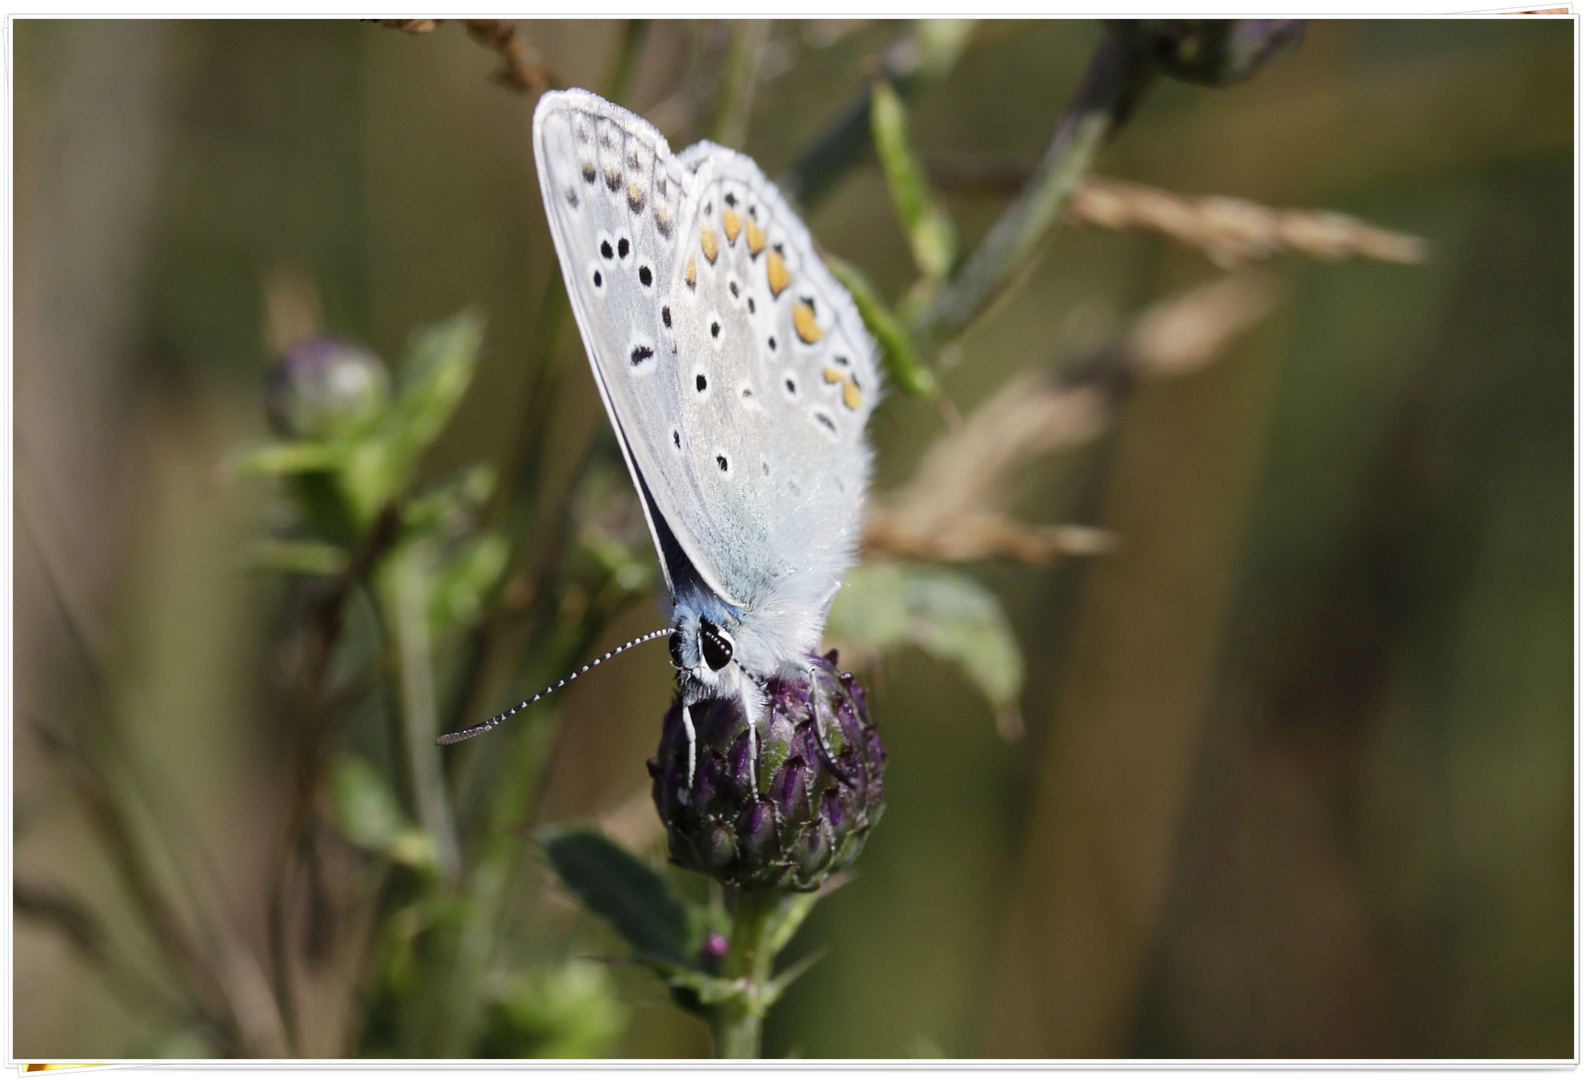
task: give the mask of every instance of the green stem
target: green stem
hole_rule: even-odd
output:
[[[1099,150],[1136,103],[1149,82],[1151,71],[1144,59],[1117,35],[1109,32],[1099,46],[1079,92],[1057,126],[1041,162],[1021,194],[1012,201],[951,282],[926,305],[915,320],[914,330],[922,351],[929,354],[953,337],[989,304],[1023,270],[1089,170]]]
[[[798,208],[810,209],[859,161],[871,137],[872,92],[867,88],[860,91],[841,115],[799,156],[795,164],[777,181]],[[883,53],[883,75],[904,100],[948,75],[970,43],[976,20],[918,20]]]
[[[760,60],[771,27],[770,20],[739,20],[731,24],[730,35],[718,88],[718,96],[709,136],[712,141],[733,149],[740,149],[744,145],[749,125]]]
[[[442,770],[441,750],[434,743],[439,732],[431,656],[431,642],[427,601],[430,553],[424,544],[411,543],[396,550],[377,574],[378,592],[387,629],[391,668],[394,674],[413,809],[435,846],[438,870],[444,881],[456,882],[460,868],[459,848]]]
[[[711,1022],[716,1056],[720,1058],[757,1058],[761,1056],[762,1025],[767,1005],[766,996],[775,949],[771,947],[771,933],[776,927],[783,894],[771,891],[750,892],[726,888],[726,899],[731,909],[733,920],[728,952],[725,958],[723,977],[743,983],[743,992],[713,1009]]]
[[[617,104],[625,104],[632,88],[643,45],[645,41],[650,21],[645,19],[632,19],[627,21],[619,46],[603,86],[604,96]]]

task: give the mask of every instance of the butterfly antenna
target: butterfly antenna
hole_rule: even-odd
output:
[[[669,634],[672,628],[664,628],[650,632],[611,650],[533,696],[477,725],[440,736],[436,741],[438,745],[445,746],[461,742],[489,731],[508,718],[561,688],[605,661],[636,646]]]

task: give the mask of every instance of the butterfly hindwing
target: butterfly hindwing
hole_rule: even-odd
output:
[[[804,226],[749,157],[703,143],[675,158],[660,134],[642,119],[583,90],[544,94],[535,114],[535,150],[543,197],[574,311],[602,396],[650,515],[654,538],[676,594],[681,586],[669,564],[684,559],[716,597],[755,618],[781,620],[780,647],[814,648],[828,600],[854,555],[870,464],[863,428],[879,391],[874,349],[849,297],[821,265]]]

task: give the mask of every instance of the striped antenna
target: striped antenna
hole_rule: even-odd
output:
[[[564,686],[609,659],[636,646],[669,634],[672,628],[664,628],[647,633],[604,654],[535,695],[477,725],[440,736],[436,741],[438,745],[445,746],[461,742],[489,731],[508,718]]]

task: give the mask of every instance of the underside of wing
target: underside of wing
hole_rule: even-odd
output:
[[[604,401],[643,499],[671,588],[681,594],[681,558],[691,565],[703,586],[728,605],[774,614],[812,607],[811,591],[839,577],[853,558],[870,466],[863,428],[879,391],[874,349],[848,296],[823,268],[801,223],[749,158],[705,143],[675,158],[655,128],[584,90],[544,95],[535,115],[535,150],[543,195],[574,312]]]

